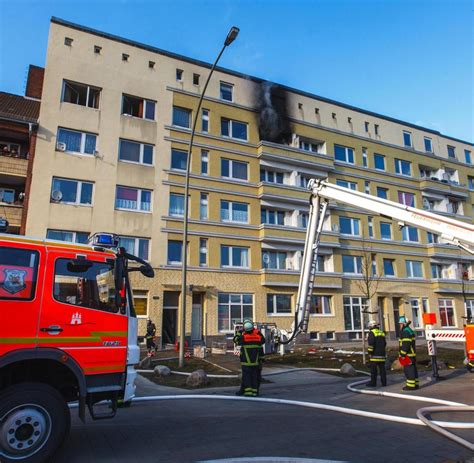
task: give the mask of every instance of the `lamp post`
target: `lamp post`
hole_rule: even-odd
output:
[[[232,26],[228,33],[223,46],[214,63],[209,73],[202,92],[195,112],[193,124],[187,156],[187,162],[185,178],[184,208],[183,227],[182,258],[181,304],[181,309],[179,313],[180,340],[179,343],[179,367],[184,367],[185,332],[187,281],[187,252],[188,230],[189,181],[190,173],[192,149],[195,132],[203,99],[211,77],[226,47],[230,45],[236,38],[239,32],[239,28]]]

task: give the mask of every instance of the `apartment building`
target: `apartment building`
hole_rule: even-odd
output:
[[[178,335],[177,320],[180,292],[185,167],[192,122],[199,118],[191,163],[189,254],[186,335],[194,342],[221,340],[232,335],[233,323],[247,317],[289,328],[292,322],[308,213],[308,179],[327,178],[333,183],[472,223],[474,198],[473,144],[406,122],[220,68],[214,74],[199,114],[194,111],[211,65],[189,58],[54,18],[51,23],[26,234],[83,243],[91,232],[110,231],[120,234],[122,246],[151,262],[157,273],[153,282],[137,276],[134,280],[134,298],[143,331],[146,317],[154,320],[162,344],[174,343]],[[410,317],[419,335],[423,335],[422,312],[436,312],[439,327],[461,327],[465,302],[474,309],[474,284],[462,279],[462,275],[473,277],[474,258],[433,234],[395,223],[340,204],[331,204],[323,233],[308,336],[310,342],[360,339],[362,311],[369,306],[361,286],[367,255],[378,284],[369,309],[392,336],[396,335],[398,314]]]
[[[13,234],[24,234],[28,205],[32,165],[35,152],[35,146],[41,95],[43,69],[35,66],[30,66],[26,86],[25,96],[17,95],[0,91],[0,231]]]

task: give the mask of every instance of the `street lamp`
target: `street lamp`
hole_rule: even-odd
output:
[[[181,294],[181,309],[179,315],[180,336],[179,349],[179,367],[184,367],[185,333],[186,298],[187,274],[187,252],[188,230],[189,181],[192,149],[195,132],[203,99],[211,77],[226,47],[230,45],[236,38],[239,32],[239,28],[232,26],[228,33],[223,46],[212,67],[207,78],[196,109],[192,128],[187,156],[187,161],[185,179],[184,208],[183,227],[182,258],[182,271]]]

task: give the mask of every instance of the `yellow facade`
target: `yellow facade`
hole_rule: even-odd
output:
[[[188,279],[187,319],[186,332],[194,341],[223,339],[231,333],[231,319],[236,313],[289,329],[293,318],[286,310],[287,296],[294,311],[308,207],[308,193],[303,185],[305,177],[327,178],[332,182],[349,182],[359,190],[375,195],[386,189],[387,199],[395,201],[414,195],[415,207],[436,207],[439,213],[473,223],[474,187],[469,189],[474,170],[464,157],[466,149],[474,157],[473,145],[432,131],[287,89],[287,115],[293,139],[285,144],[262,141],[259,130],[259,108],[255,97],[261,85],[256,79],[216,70],[202,106],[208,111],[208,132],[202,130],[202,115],[194,112],[208,68],[186,57],[181,59],[145,46],[141,47],[55,20],[51,25],[27,229],[27,234],[44,237],[49,229],[82,232],[110,231],[139,240],[148,240],[148,259],[157,271],[153,282],[135,275],[134,288],[146,300],[147,312],[140,315],[142,331],[147,317],[153,318],[162,342],[173,342],[177,334],[176,310],[181,278],[179,263],[170,258],[169,242],[181,242],[183,219],[176,205],[170,207],[170,195],[184,194],[184,170],[172,166],[172,150],[187,152],[193,118],[199,117],[191,164]],[[332,203],[321,241],[324,269],[317,273],[314,295],[327,297],[328,306],[310,317],[309,331],[313,340],[348,340],[360,337],[357,298],[364,297],[361,275],[348,273],[348,262],[369,253],[381,278],[371,303],[371,317],[379,317],[384,329],[394,334],[397,313],[421,320],[416,330],[423,334],[422,311],[437,312],[440,325],[461,327],[464,310],[459,264],[464,262],[472,278],[474,259],[449,244],[429,243],[426,232],[418,230],[417,241],[406,241],[397,223],[391,223],[390,238],[381,236],[381,224],[388,220],[345,206]],[[93,183],[92,204],[66,204],[50,200],[53,177]],[[59,127],[96,135],[97,154],[89,155],[59,151],[56,144]],[[98,109],[63,101],[64,80],[101,88]],[[131,211],[117,206],[117,186],[151,191],[149,210]],[[120,139],[153,146],[152,165],[118,159]],[[122,115],[123,94],[155,102],[154,120]],[[247,123],[247,140],[223,136],[222,125],[225,120]],[[173,107],[190,110],[190,127],[177,126],[172,119]],[[220,99],[219,82],[233,84],[233,102]],[[353,162],[342,162],[335,159],[336,146],[352,150]],[[342,233],[340,217],[359,220],[353,234]],[[246,179],[224,175],[224,169],[242,169],[246,164]],[[410,176],[395,171],[405,162],[410,162]],[[414,148],[404,146],[403,131],[409,132]],[[375,154],[384,158],[384,171],[374,165]],[[387,276],[383,270],[390,259],[395,275]],[[275,183],[264,171],[280,174],[281,183]],[[420,264],[423,270],[419,277],[407,275],[407,265],[415,274]],[[430,139],[434,153],[424,151],[425,137]],[[456,159],[448,157],[447,146],[455,147]],[[226,260],[239,259],[240,266],[228,266]],[[183,70],[183,80],[176,81],[176,68]],[[193,74],[199,74],[201,85],[193,85]],[[73,39],[71,47],[64,44],[65,36]],[[99,55],[93,52],[95,44],[102,47]],[[464,292],[474,292],[466,283]],[[208,170],[203,173],[203,158]]]

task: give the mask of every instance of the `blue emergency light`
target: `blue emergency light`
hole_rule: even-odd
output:
[[[92,235],[89,239],[89,244],[95,246],[99,246],[105,248],[117,248],[119,245],[119,236],[111,233],[105,233],[99,232],[101,233],[96,233]]]

